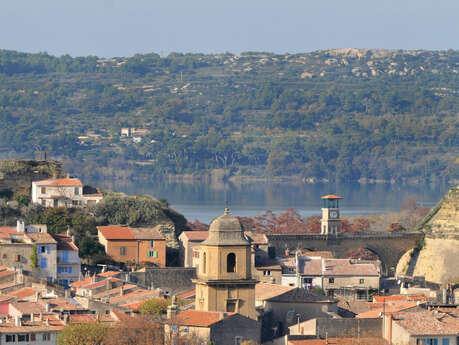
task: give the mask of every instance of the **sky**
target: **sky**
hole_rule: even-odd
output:
[[[229,52],[237,54],[246,51],[261,51],[279,53],[297,53],[332,48],[428,49],[432,50],[459,49],[459,0],[244,0],[71,0],[0,0],[0,49],[9,49],[27,52],[46,52],[58,56],[68,54],[75,56],[95,55],[101,57],[130,56],[140,53],[157,53],[164,56],[172,52],[216,53]]]

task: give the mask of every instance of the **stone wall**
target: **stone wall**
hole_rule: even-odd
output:
[[[6,243],[2,243],[0,246],[0,265],[9,267],[14,268],[12,267],[19,268],[25,271],[34,271],[35,269],[32,264],[31,259],[33,248],[32,244],[18,243],[14,243],[10,244]],[[39,264],[39,262],[36,263]]]
[[[383,323],[381,318],[367,319],[342,319],[320,318],[316,320],[316,336],[324,339],[328,333],[328,337],[357,337],[360,329],[360,337],[382,337],[382,327]]]
[[[191,280],[197,277],[195,268],[168,267],[170,268],[145,268],[145,272],[134,272],[130,273],[128,278],[131,283],[137,284],[145,288],[159,288],[169,295],[173,295],[185,291],[194,289],[194,284]]]

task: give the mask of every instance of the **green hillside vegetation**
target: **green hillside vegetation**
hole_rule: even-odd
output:
[[[128,58],[101,59],[96,57],[51,56],[45,53],[31,54],[0,50],[0,155],[31,157],[38,151],[47,151],[49,156],[68,160],[81,177],[149,178],[169,174],[206,174],[215,169],[226,169],[230,174],[267,177],[289,176],[302,179],[353,181],[361,179],[408,181],[424,181],[458,179],[458,133],[459,51],[400,51],[343,49],[297,54],[244,53],[238,56],[229,53],[214,55],[172,53],[165,58],[155,54],[138,55]],[[148,132],[139,143],[120,136],[121,127],[147,128]]]

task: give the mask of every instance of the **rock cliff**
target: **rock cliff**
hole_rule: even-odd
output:
[[[424,276],[427,281],[443,284],[459,279],[459,266],[456,261],[459,254],[459,185],[451,189],[448,193],[428,214],[416,229],[425,233],[425,238],[421,250],[412,250],[405,254],[400,261],[397,268],[397,273],[418,276]]]

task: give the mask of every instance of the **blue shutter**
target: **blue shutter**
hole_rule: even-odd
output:
[[[156,258],[158,257],[158,252],[157,251],[153,251],[153,257]]]
[[[50,248],[47,244],[46,249],[46,253],[49,254],[50,252]]]
[[[72,267],[68,267],[68,273],[72,273]]]
[[[47,262],[46,258],[41,258],[41,260],[40,267],[42,268],[46,268],[47,266]]]
[[[62,262],[65,263],[69,262],[69,255],[68,251],[64,250],[63,252],[62,250]]]

